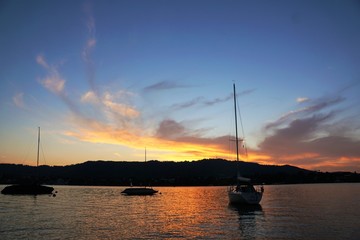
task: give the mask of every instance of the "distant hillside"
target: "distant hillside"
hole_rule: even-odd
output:
[[[89,161],[84,163],[66,166],[41,166],[38,168],[29,166],[10,164],[0,164],[0,183],[3,184],[15,183],[32,181],[38,175],[41,182],[49,184],[94,185],[129,185],[130,181],[135,185],[141,185],[150,184],[159,186],[176,185],[188,186],[197,185],[229,185],[235,181],[238,166],[242,175],[250,178],[256,183],[263,183],[267,184],[280,183],[303,183],[348,181],[352,182],[360,180],[359,174],[349,173],[323,173],[315,172],[287,165],[283,166],[266,165],[262,165],[255,163],[230,161],[219,159],[205,159],[207,160],[175,162],[168,161],[128,162],[100,161]]]

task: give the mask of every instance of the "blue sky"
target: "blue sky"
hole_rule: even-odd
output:
[[[143,161],[144,147],[148,148],[148,158],[163,160],[193,160],[216,157],[234,159],[229,135],[234,135],[232,98],[232,84],[236,82],[238,97],[249,154],[247,158],[242,154],[243,160],[269,164],[287,164],[324,171],[360,171],[360,125],[359,121],[360,85],[360,6],[358,1],[176,1],[0,1],[0,8],[0,142],[0,163],[35,164],[31,146],[35,144],[37,127],[41,126],[45,159],[43,163],[51,165],[65,165],[97,159],[127,161]]]

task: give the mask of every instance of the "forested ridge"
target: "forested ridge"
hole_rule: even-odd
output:
[[[254,183],[276,184],[301,183],[344,182],[360,182],[360,175],[356,173],[345,172],[327,173],[315,171],[311,171],[288,165],[279,166],[273,165],[263,165],[255,163],[230,161],[222,159],[203,159],[205,160],[176,162],[170,161],[158,161],[154,160],[145,162],[117,161],[88,161],[83,163],[65,166],[39,166],[38,168],[31,166],[11,164],[0,164],[0,183],[5,184],[27,182],[36,180],[42,183],[50,184],[93,185],[125,186],[130,184],[137,185],[170,186],[187,186],[228,185],[236,182],[237,168],[242,176],[251,178]]]

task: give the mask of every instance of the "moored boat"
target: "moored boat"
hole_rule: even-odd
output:
[[[11,185],[4,188],[1,192],[2,194],[17,195],[33,195],[48,194],[52,194],[54,190],[54,188],[53,187],[45,186],[37,184],[14,184],[16,185]]]
[[[153,195],[157,193],[158,193],[158,191],[151,188],[143,187],[129,187],[131,188],[127,188],[121,192],[122,194],[131,195]]]
[[[129,195],[140,195],[138,196],[145,195],[153,195],[157,193],[158,193],[158,191],[153,189],[154,188],[148,187],[133,187],[131,181],[130,183],[131,187],[129,188],[127,188],[121,192],[122,194]],[[145,149],[145,164],[147,160],[147,156],[146,147]]]
[[[234,204],[259,204],[262,198],[264,190],[263,186],[255,188],[253,184],[251,183],[251,179],[242,177],[238,168],[237,178],[237,182],[236,186],[230,186],[228,190],[229,203]],[[236,140],[235,138],[236,146],[236,161],[239,162],[239,148],[238,144],[239,142],[237,126],[237,118],[236,97],[236,93],[235,84],[233,84],[234,103],[235,115],[235,124]]]
[[[1,192],[2,194],[19,195],[33,195],[48,194],[52,194],[55,196],[53,193],[54,189],[53,187],[45,186],[41,185],[37,183],[39,181],[35,181],[35,183],[21,184],[16,184],[8,186],[5,187]],[[40,126],[38,129],[38,137],[37,158],[37,169],[39,165],[39,156],[40,136]]]

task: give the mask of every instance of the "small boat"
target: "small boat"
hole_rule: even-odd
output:
[[[132,188],[127,188],[121,192],[122,194],[131,195],[153,195],[157,193],[158,191],[151,188],[143,187],[130,187]]]
[[[54,189],[53,187],[45,186],[38,184],[37,181],[34,183],[22,184],[18,184],[7,186],[1,191],[2,194],[19,195],[32,195],[49,194],[53,194],[54,197],[56,195],[54,194],[53,193]],[[38,138],[37,159],[37,168],[39,164],[39,156],[40,136],[40,126],[38,129]]]
[[[141,196],[148,195],[153,195],[157,193],[158,193],[158,191],[153,189],[154,188],[148,187],[132,187],[132,183],[130,183],[131,187],[129,188],[127,188],[121,192],[122,194],[129,195],[137,195]],[[145,149],[145,164],[147,159],[146,156],[146,147]]]
[[[251,179],[247,178],[241,176],[238,168],[237,178],[237,182],[236,186],[229,186],[228,192],[229,202],[232,204],[248,204],[252,205],[255,204],[259,204],[262,198],[264,190],[263,186],[255,188],[253,184],[251,183]],[[235,138],[236,146],[236,161],[239,162],[239,148],[238,144],[239,142],[237,126],[237,118],[236,97],[236,93],[235,84],[233,84],[234,100],[235,118],[235,122],[236,140]]]

